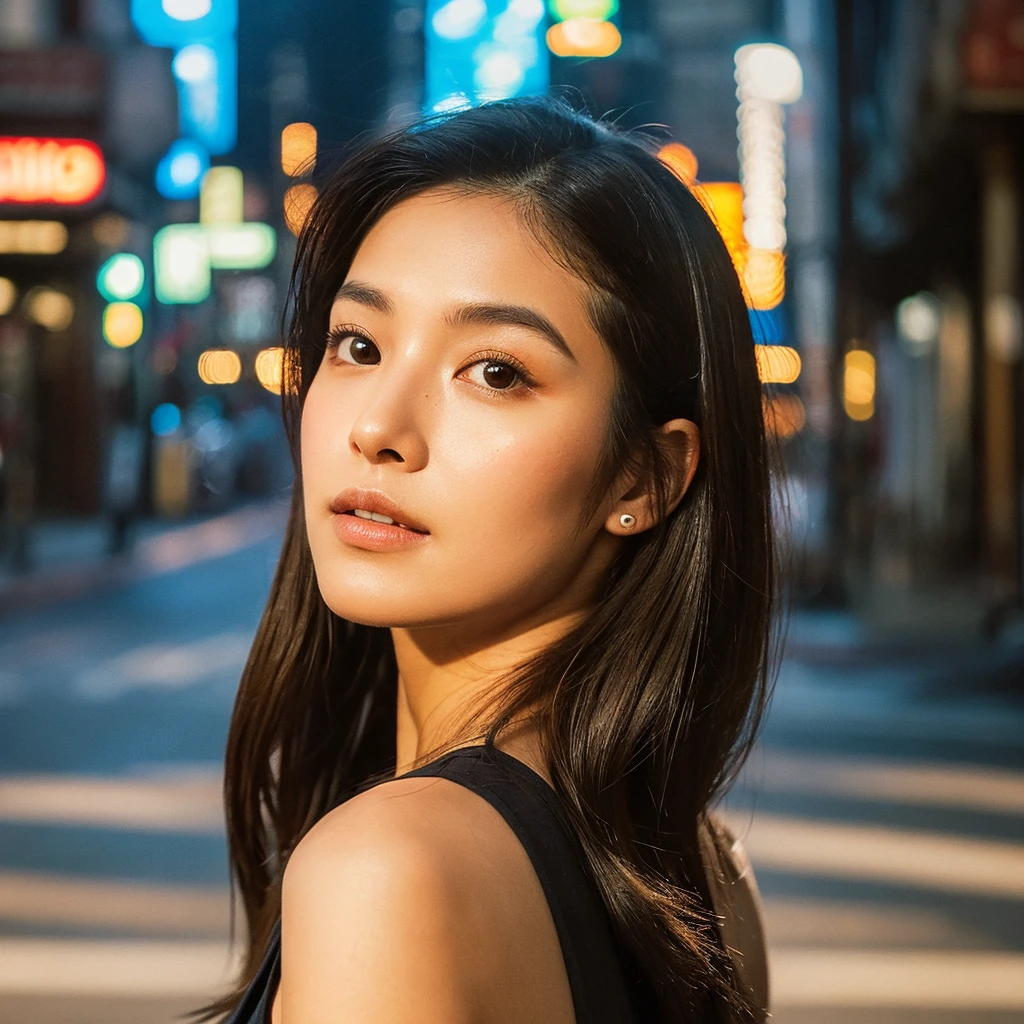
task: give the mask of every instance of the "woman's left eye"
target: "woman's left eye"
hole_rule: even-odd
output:
[[[490,390],[503,391],[513,390],[528,383],[525,373],[509,363],[493,359],[485,359],[474,364],[465,371],[467,377],[474,382]]]

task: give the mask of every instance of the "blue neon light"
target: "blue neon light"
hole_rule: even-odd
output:
[[[211,155],[221,155],[235,148],[237,133],[237,57],[235,40],[231,36],[188,43],[178,50],[172,62],[172,69],[178,87],[179,103],[179,127],[183,135],[199,141]]]
[[[151,415],[150,424],[153,433],[158,436],[168,436],[176,432],[180,426],[182,420],[180,408],[171,403],[163,403],[155,408]]]
[[[190,139],[177,139],[157,165],[155,180],[157,190],[164,198],[175,200],[186,200],[198,197],[202,178],[210,164],[209,155],[203,146]]]
[[[544,94],[549,87],[549,56],[544,40],[546,13],[543,0],[427,0],[426,23],[426,112],[449,111],[477,103],[514,96]]]
[[[785,319],[781,307],[776,307],[770,310],[748,310],[749,317],[755,343],[762,344],[781,344],[785,342],[787,335]]]
[[[131,20],[142,41],[154,46],[178,48],[199,40],[232,35],[236,32],[238,17],[237,0],[131,0]]]

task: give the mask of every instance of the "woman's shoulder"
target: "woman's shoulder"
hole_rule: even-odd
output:
[[[484,800],[464,786],[443,777],[418,777],[390,779],[354,796],[329,812],[301,840],[289,861],[285,877],[309,876],[329,889],[341,884],[355,872],[371,877],[381,873],[414,872],[418,882],[430,881],[434,886],[453,886],[456,895],[465,893],[467,882],[474,878],[483,885],[494,874],[494,857],[515,854],[514,838],[501,816]]]
[[[558,948],[544,898],[524,850],[500,814],[478,795],[451,780],[434,777],[393,779],[370,788],[331,811],[301,840],[289,861],[284,878],[282,924],[282,998],[323,998],[349,1010],[323,1020],[363,1019],[361,1006],[373,1008],[364,1019],[455,1021],[479,1017],[480,1004],[496,1006],[495,998],[520,982],[508,972],[522,970],[524,978],[544,965],[519,961],[509,967],[508,952],[521,940],[527,949],[550,924],[550,934],[538,946],[557,955]],[[305,1004],[291,1012],[298,1019],[319,1019],[317,1006]]]

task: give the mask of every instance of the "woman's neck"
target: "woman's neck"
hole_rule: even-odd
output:
[[[487,725],[487,718],[467,729],[469,715],[497,693],[495,688],[506,674],[567,633],[580,620],[580,612],[558,616],[510,636],[485,644],[467,645],[464,640],[437,629],[425,630],[391,629],[398,669],[396,775],[411,769],[417,757],[480,742]],[[534,713],[537,708],[519,714],[497,745],[528,763],[546,777],[547,772],[540,746],[540,729]]]

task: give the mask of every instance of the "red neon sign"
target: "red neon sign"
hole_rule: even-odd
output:
[[[68,205],[87,203],[99,194],[105,182],[106,169],[102,152],[94,142],[81,139],[18,137],[0,137],[0,203],[36,204],[41,203]]]

